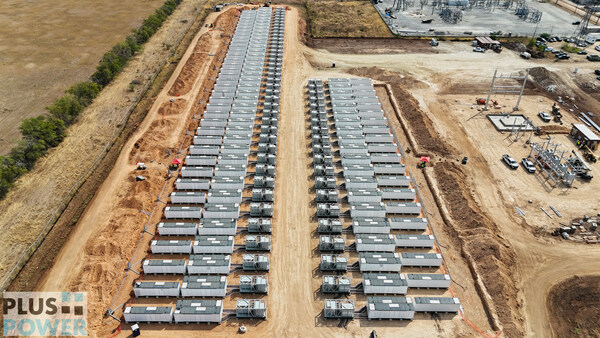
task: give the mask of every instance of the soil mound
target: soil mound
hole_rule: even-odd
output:
[[[575,276],[556,285],[550,290],[547,300],[548,312],[550,315],[550,321],[552,329],[557,337],[600,337],[600,276]]]

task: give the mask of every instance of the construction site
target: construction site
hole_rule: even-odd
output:
[[[427,40],[312,37],[310,16],[304,3],[214,4],[179,55],[170,59],[173,71],[158,88],[129,137],[124,140],[108,172],[75,217],[66,211],[20,268],[11,268],[17,257],[26,257],[23,238],[35,238],[38,220],[22,221],[24,208],[49,202],[51,191],[28,198],[23,190],[44,179],[36,168],[23,176],[0,204],[0,224],[5,242],[1,267],[6,291],[87,291],[87,335],[95,337],[233,336],[332,337],[591,337],[599,335],[598,282],[600,267],[600,180],[593,175],[600,170],[600,93],[596,84],[595,63],[582,58],[562,61],[523,58],[517,48],[506,48],[500,53],[473,53],[470,41],[444,41],[429,45],[429,36],[486,36],[475,41],[493,44],[502,36],[531,36],[534,30],[555,35],[576,35],[583,13],[541,2],[416,2],[385,0],[370,3],[392,35],[425,36]],[[63,143],[41,161],[60,160]],[[67,136],[66,145],[75,144],[81,132]],[[62,216],[73,222],[67,233],[61,225]],[[594,31],[595,17],[587,17],[586,30]],[[502,26],[502,35],[489,37]]]

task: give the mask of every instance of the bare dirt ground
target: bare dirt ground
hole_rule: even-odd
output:
[[[116,43],[122,41],[131,29],[138,27],[144,19],[163,3],[163,0],[107,1],[47,1],[25,2],[17,0],[0,1],[0,73],[0,134],[0,155],[7,154],[20,138],[19,126],[22,120],[44,113],[44,108],[73,84],[87,79],[94,71],[100,57]]]
[[[600,336],[600,329],[597,324],[600,320],[600,290],[597,285],[600,285],[600,276],[575,276],[558,283],[552,288],[548,297],[549,307],[555,310],[551,312],[550,319],[551,325],[557,336],[562,337],[572,336],[583,337],[596,337]]]
[[[429,40],[421,39],[375,38],[364,38],[360,39],[344,38],[330,38],[312,39],[310,38],[305,42],[307,46],[316,49],[323,49],[330,52],[338,54],[380,54],[401,53],[424,54],[432,53],[435,54],[441,53],[440,50],[431,48]]]
[[[203,1],[185,1],[164,24],[162,28],[145,44],[144,51],[133,59],[114,82],[105,88],[95,100],[81,115],[79,121],[68,130],[68,134],[64,141],[36,164],[33,170],[19,179],[14,187],[0,204],[0,238],[4,244],[0,250],[0,274],[4,279],[19,257],[41,232],[45,225],[55,217],[55,213],[62,205],[70,190],[106,149],[140,95],[144,86],[150,82],[150,78],[161,66],[171,52],[163,47],[163,43],[174,43],[183,36],[198,14],[202,11]],[[129,84],[133,79],[141,81],[133,92],[129,91]]]

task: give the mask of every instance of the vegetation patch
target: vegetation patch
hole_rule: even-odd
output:
[[[345,2],[333,1],[306,1],[305,4],[312,37],[316,38],[335,37],[391,37],[393,36],[373,6],[369,1],[349,1]]]

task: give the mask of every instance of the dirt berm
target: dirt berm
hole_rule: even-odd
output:
[[[514,251],[509,247],[508,242],[497,234],[496,226],[493,222],[482,210],[475,200],[469,187],[468,179],[459,166],[452,162],[443,161],[435,164],[433,168],[435,179],[427,175],[429,180],[434,181],[441,196],[445,206],[450,216],[451,229],[450,234],[457,237],[462,247],[462,252],[474,272],[482,281],[488,294],[492,300],[495,313],[502,325],[504,335],[508,337],[522,337],[524,334],[522,317],[519,312],[520,305],[517,295],[518,290],[515,286],[515,271],[516,257]]]
[[[600,276],[574,276],[555,285],[549,292],[547,303],[550,323],[556,337],[600,337]]]

